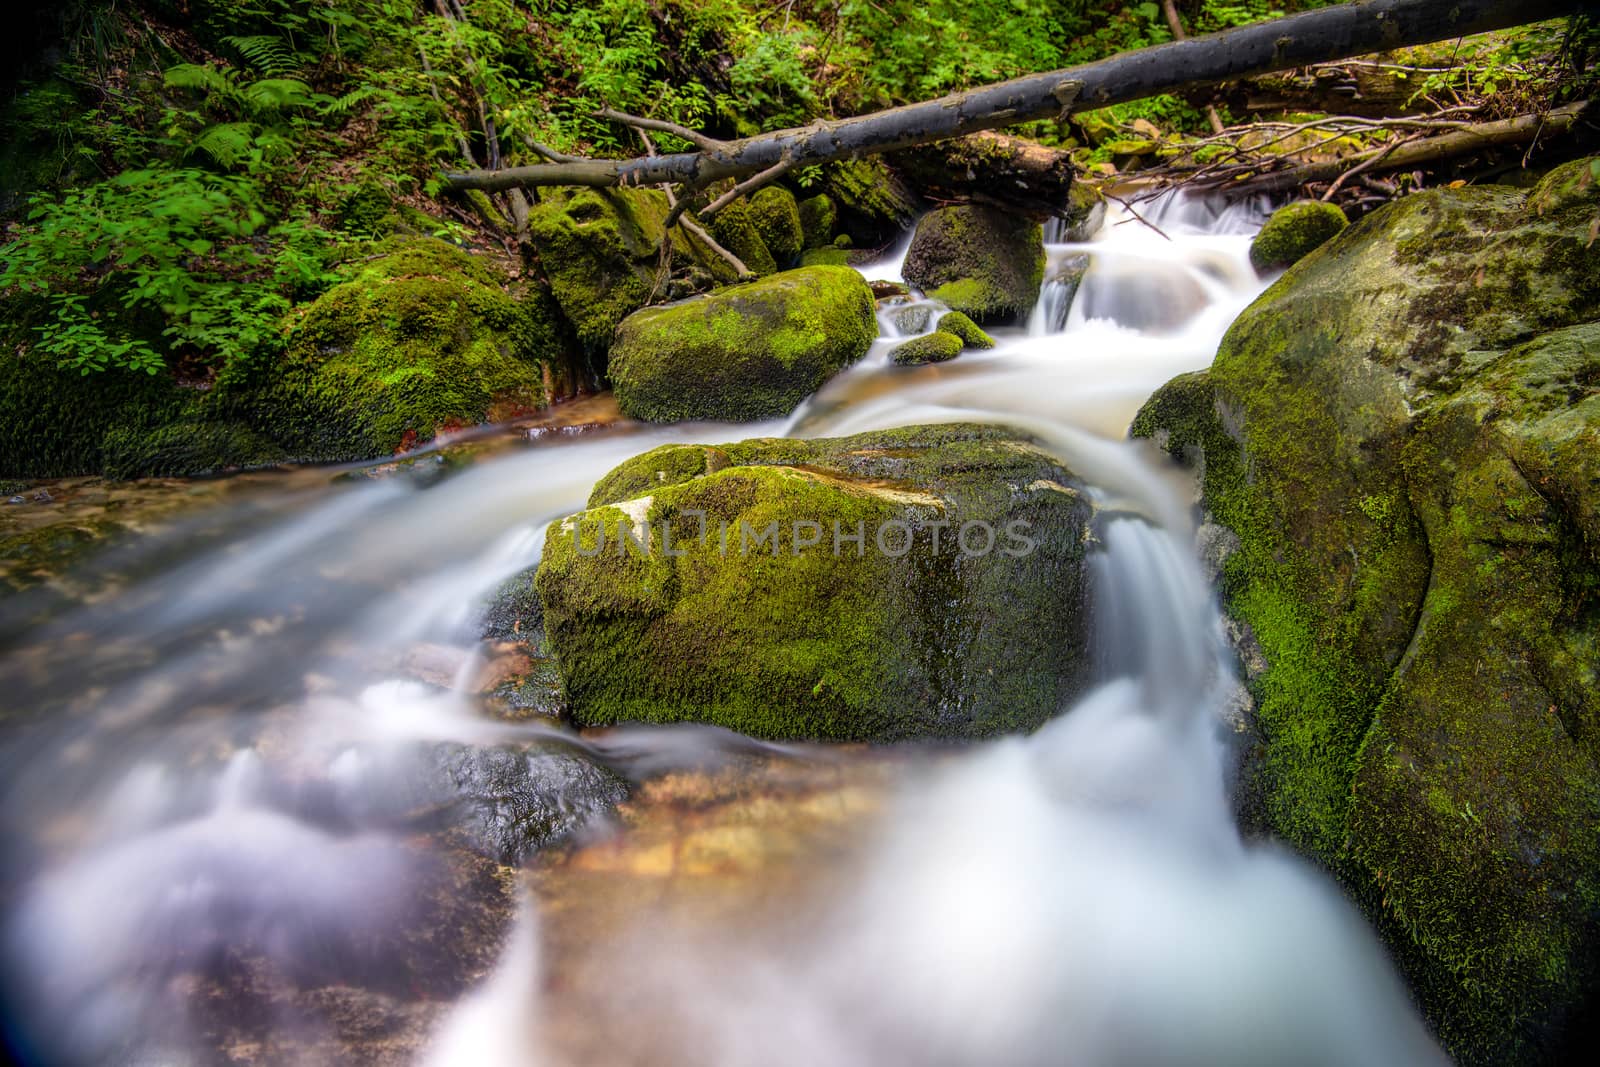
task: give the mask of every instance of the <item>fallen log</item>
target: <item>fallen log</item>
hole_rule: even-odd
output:
[[[794,167],[898,149],[1169,92],[1185,92],[1226,80],[1488,31],[1563,16],[1583,7],[1581,0],[1363,0],[1125,53],[1079,67],[1033,75],[863,116],[828,121],[732,141],[717,141],[667,123],[608,112],[612,120],[678,135],[701,147],[698,151],[629,159],[583,159],[445,175],[450,188],[494,191],[550,185],[594,186],[679,184],[690,194],[724,179],[741,179],[740,188],[752,188]]]
[[[1526,144],[1539,137],[1556,137],[1572,129],[1590,102],[1581,101],[1544,113],[1474,124],[1445,134],[1403,143],[1394,143],[1342,159],[1305,164],[1243,178],[1192,182],[1193,187],[1220,191],[1234,197],[1286,191],[1311,183],[1340,179],[1360,173],[1374,173],[1399,170],[1428,165],[1501,146]]]

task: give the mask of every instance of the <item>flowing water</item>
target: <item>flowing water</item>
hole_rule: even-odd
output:
[[[383,1062],[438,1065],[641,1064],[1386,1064],[1443,1062],[1373,935],[1328,879],[1276,846],[1240,839],[1228,792],[1238,692],[1213,598],[1194,560],[1191,503],[1174,472],[1122,435],[1139,403],[1172,375],[1207,365],[1228,322],[1262,289],[1245,256],[1262,205],[1227,210],[1170,198],[1111,212],[1093,241],[1048,244],[1052,279],[1064,263],[1084,268],[1073,293],[1047,288],[1033,322],[947,364],[898,369],[886,355],[898,338],[932,328],[943,308],[919,299],[886,311],[875,348],[782,423],[638,428],[539,439],[449,474],[299,481],[189,518],[102,562],[86,607],[70,611],[18,596],[0,612],[7,719],[1,811],[7,1033],[21,1056],[37,1063]],[[484,599],[539,558],[544,524],[581,506],[593,481],[622,459],[665,442],[843,434],[896,425],[975,418],[1029,430],[1093,485],[1105,513],[1094,570],[1096,688],[1038,732],[959,749],[771,746],[707,728],[622,729],[579,736],[549,721],[494,714],[485,696]],[[482,859],[449,792],[482,752],[528,752],[522,800],[574,835],[521,871]],[[597,819],[607,788],[632,782],[631,821]],[[898,255],[863,272],[898,278]]]

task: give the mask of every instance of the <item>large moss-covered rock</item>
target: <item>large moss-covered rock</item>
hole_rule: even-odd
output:
[[[1056,712],[1083,681],[1085,536],[1091,508],[1075,478],[1035,445],[1000,428],[954,425],[912,428],[818,441],[763,439],[718,446],[667,446],[630,460],[597,484],[586,511],[551,525],[536,581],[549,639],[557,654],[574,718],[589,725],[629,720],[709,722],[762,737],[885,740],[912,737],[974,737],[1034,727]]]
[[[1141,413],[1134,428],[1201,467],[1208,517],[1236,534],[1238,547],[1223,566],[1224,599],[1254,675],[1255,734],[1242,789],[1248,817],[1337,869],[1380,923],[1451,1051],[1464,1064],[1562,1062],[1563,1026],[1586,1011],[1600,935],[1600,504],[1600,245],[1589,240],[1600,197],[1591,162],[1561,167],[1530,193],[1492,187],[1416,193],[1359,221],[1293,267],[1230,328],[1211,371],[1174,380]]]
[[[982,324],[1015,322],[1025,318],[1037,299],[1046,264],[1041,225],[1026,218],[979,205],[964,205],[941,208],[924,216],[918,224],[904,262],[904,278],[926,294]]]
[[[1304,200],[1288,204],[1273,213],[1253,240],[1249,250],[1252,263],[1260,272],[1288,267],[1334,236],[1348,224],[1345,214],[1336,204]]]
[[[488,261],[431,238],[391,238],[351,281],[340,284],[294,315],[284,356],[276,364],[232,366],[219,380],[213,410],[248,422],[255,432],[276,442],[287,456],[305,460],[348,460],[379,456],[434,436],[437,430],[514,416],[545,405],[547,368],[565,365],[562,329],[549,298],[537,290],[513,296],[504,275]]]
[[[573,193],[549,191],[529,215],[529,231],[541,265],[562,314],[572,323],[580,343],[590,352],[602,353],[609,347],[617,325],[629,314],[644,305],[657,289],[663,226],[669,208],[665,193],[658,189],[585,189]],[[671,261],[675,270],[697,269],[718,282],[736,281],[727,263],[679,227],[673,227]],[[761,267],[746,260],[754,271]]]
[[[788,413],[832,375],[866,353],[877,331],[871,292],[859,275],[846,267],[823,266],[797,269],[671,305],[640,310],[621,324],[611,358],[611,376],[620,409],[629,417],[661,422],[691,419],[751,420]]]

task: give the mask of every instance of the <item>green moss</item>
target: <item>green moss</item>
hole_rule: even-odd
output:
[[[1457,1063],[1545,1063],[1594,982],[1600,893],[1600,395],[1600,258],[1587,239],[1600,197],[1579,166],[1567,166],[1529,194],[1489,188],[1425,191],[1371,214],[1294,267],[1233,324],[1209,373],[1175,379],[1147,404],[1132,428],[1200,470],[1207,517],[1235,531],[1240,544],[1222,574],[1225,605],[1267,668],[1252,680],[1256,722],[1240,789],[1250,818],[1335,869],[1381,927]]]
[[[13,334],[0,343],[0,475],[39,478],[100,473],[104,464],[103,444],[109,431],[148,432],[180,414],[193,396],[167,377],[112,370],[87,376],[58,369],[53,362],[18,344],[26,340]]]
[[[979,327],[964,313],[957,311],[951,311],[941,315],[936,324],[936,329],[940,332],[952,334],[959,338],[965,347],[977,349],[989,349],[995,346],[995,340]]]
[[[758,277],[776,272],[778,265],[774,254],[766,245],[752,205],[747,200],[741,199],[731,203],[716,214],[709,225],[709,231],[716,241],[735,255]]]
[[[819,194],[798,202],[797,209],[803,234],[803,248],[808,249],[824,248],[832,244],[838,220],[838,211],[831,197],[826,194]]]
[[[116,427],[107,432],[102,444],[102,471],[108,477],[120,479],[153,476],[182,476],[217,473],[224,470],[269,465],[279,461],[283,455],[282,448],[238,424],[197,421],[179,421],[148,430]]]
[[[560,331],[541,302],[515,298],[504,289],[504,277],[486,262],[432,239],[394,238],[349,282],[341,284],[293,316],[286,353],[281,363],[231,368],[219,381],[207,410],[227,421],[241,421],[297,460],[341,460],[371,458],[432,437],[442,427],[470,425],[535,409],[545,404],[544,367],[565,363]]]
[[[645,304],[658,287],[663,224],[669,210],[665,194],[657,189],[584,189],[572,194],[549,192],[530,213],[529,232],[541,266],[562,314],[571,322],[580,343],[591,353],[605,353],[621,320]],[[676,269],[697,268],[721,283],[736,280],[728,264],[699,241],[691,240],[681,227],[673,227],[671,265]]]
[[[914,225],[923,207],[915,194],[890,170],[880,157],[871,156],[858,159],[832,162],[827,169],[827,190],[840,214],[840,221],[852,228],[862,228],[864,237],[876,239],[898,233]]]
[[[802,268],[670,306],[641,310],[622,324],[612,356],[611,374],[619,405],[626,415],[651,421],[676,421],[695,418],[747,420],[788,413],[834,373],[863,355],[877,333],[871,292],[857,273],[842,267]]]
[[[760,440],[717,446],[672,446],[634,459],[603,481],[585,514],[551,525],[536,582],[575,718],[582,723],[689,720],[715,723],[758,736],[885,740],[913,736],[980,736],[1038,725],[1082,682],[1083,533],[1090,509],[1068,472],[1013,434],[991,427],[941,425],[818,441]],[[992,553],[963,558],[953,535],[961,522],[981,518],[993,524],[1028,520],[1039,548],[1021,559]],[[913,550],[892,558],[870,547],[880,522],[904,522]],[[617,539],[615,524],[648,519],[650,555]],[[848,536],[860,523],[869,544],[858,554],[849,541],[833,552],[833,523]],[[821,545],[795,548],[795,522],[819,524]],[[677,556],[665,555],[662,525],[670,521]],[[774,524],[777,537],[754,547],[752,534]],[[941,546],[934,551],[932,524],[943,522]]]
[[[890,352],[890,358],[896,365],[916,365],[948,361],[958,356],[964,348],[961,338],[953,333],[935,331],[904,342],[894,347]]]
[[[780,186],[769,185],[752,195],[749,202],[751,220],[764,245],[779,268],[786,268],[795,265],[804,246],[804,237],[800,215],[793,194]]]
[[[1336,235],[1349,224],[1346,216],[1337,205],[1316,201],[1296,201],[1275,211],[1252,242],[1250,252],[1251,263],[1260,271],[1287,268]]]
[[[1046,263],[1040,224],[984,206],[962,205],[938,209],[925,215],[918,224],[905,258],[904,275],[908,282],[979,323],[1003,323],[1023,320],[1037,299]]]
[[[830,247],[808,249],[802,254],[800,262],[802,267],[821,266],[849,266],[849,254],[843,249]]]

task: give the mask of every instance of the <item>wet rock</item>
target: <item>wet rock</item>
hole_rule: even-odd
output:
[[[949,311],[939,317],[936,326],[938,332],[951,334],[959,338],[965,348],[986,349],[995,347],[995,340],[979,327],[966,315],[958,311]]]
[[[935,331],[896,345],[889,353],[891,361],[897,365],[909,366],[948,361],[958,356],[964,348],[960,336],[943,331]]]
[[[462,828],[478,849],[501,863],[517,865],[534,852],[608,816],[627,795],[627,785],[621,777],[577,753],[555,745],[527,748],[516,746],[479,747],[451,744],[436,746],[431,758],[439,786],[457,799]]]
[[[924,216],[918,223],[904,263],[905,280],[952,309],[963,312],[982,325],[1022,322],[1036,302],[1046,263],[1041,226],[1023,217],[978,205],[943,207]]]
[[[838,371],[863,356],[878,332],[870,290],[856,272],[844,267],[810,267],[731,287],[675,305],[639,310],[621,324],[612,353],[610,371],[620,411],[630,417],[659,422],[693,419],[754,420],[788,413]]]
[[[1250,249],[1251,263],[1261,272],[1287,268],[1336,235],[1349,224],[1344,212],[1337,205],[1315,201],[1296,201],[1278,209],[1267,221],[1252,242]]]
[[[586,725],[629,721],[700,721],[767,738],[895,739],[911,737],[974,737],[1033,727],[1055,713],[1083,681],[1085,535],[1090,507],[1075,477],[1025,437],[1001,428],[949,424],[813,441],[766,439],[716,446],[665,446],[628,461],[599,482],[584,513],[551,524],[536,582],[574,719]]]
[[[935,306],[925,302],[904,303],[898,298],[889,298],[894,302],[887,313],[888,319],[902,335],[917,335],[928,331]]]
[[[1600,629],[1600,245],[1591,239],[1600,204],[1599,165],[1584,159],[1555,169],[1533,191],[1488,187],[1421,191],[1373,212],[1302,260],[1233,323],[1209,372],[1175,378],[1141,410],[1133,429],[1199,469],[1209,521],[1234,532],[1238,546],[1222,561],[1225,602],[1257,704],[1241,788],[1246,819],[1335,868],[1384,932],[1458,1064],[1554,1063],[1595,988],[1600,921]]]

